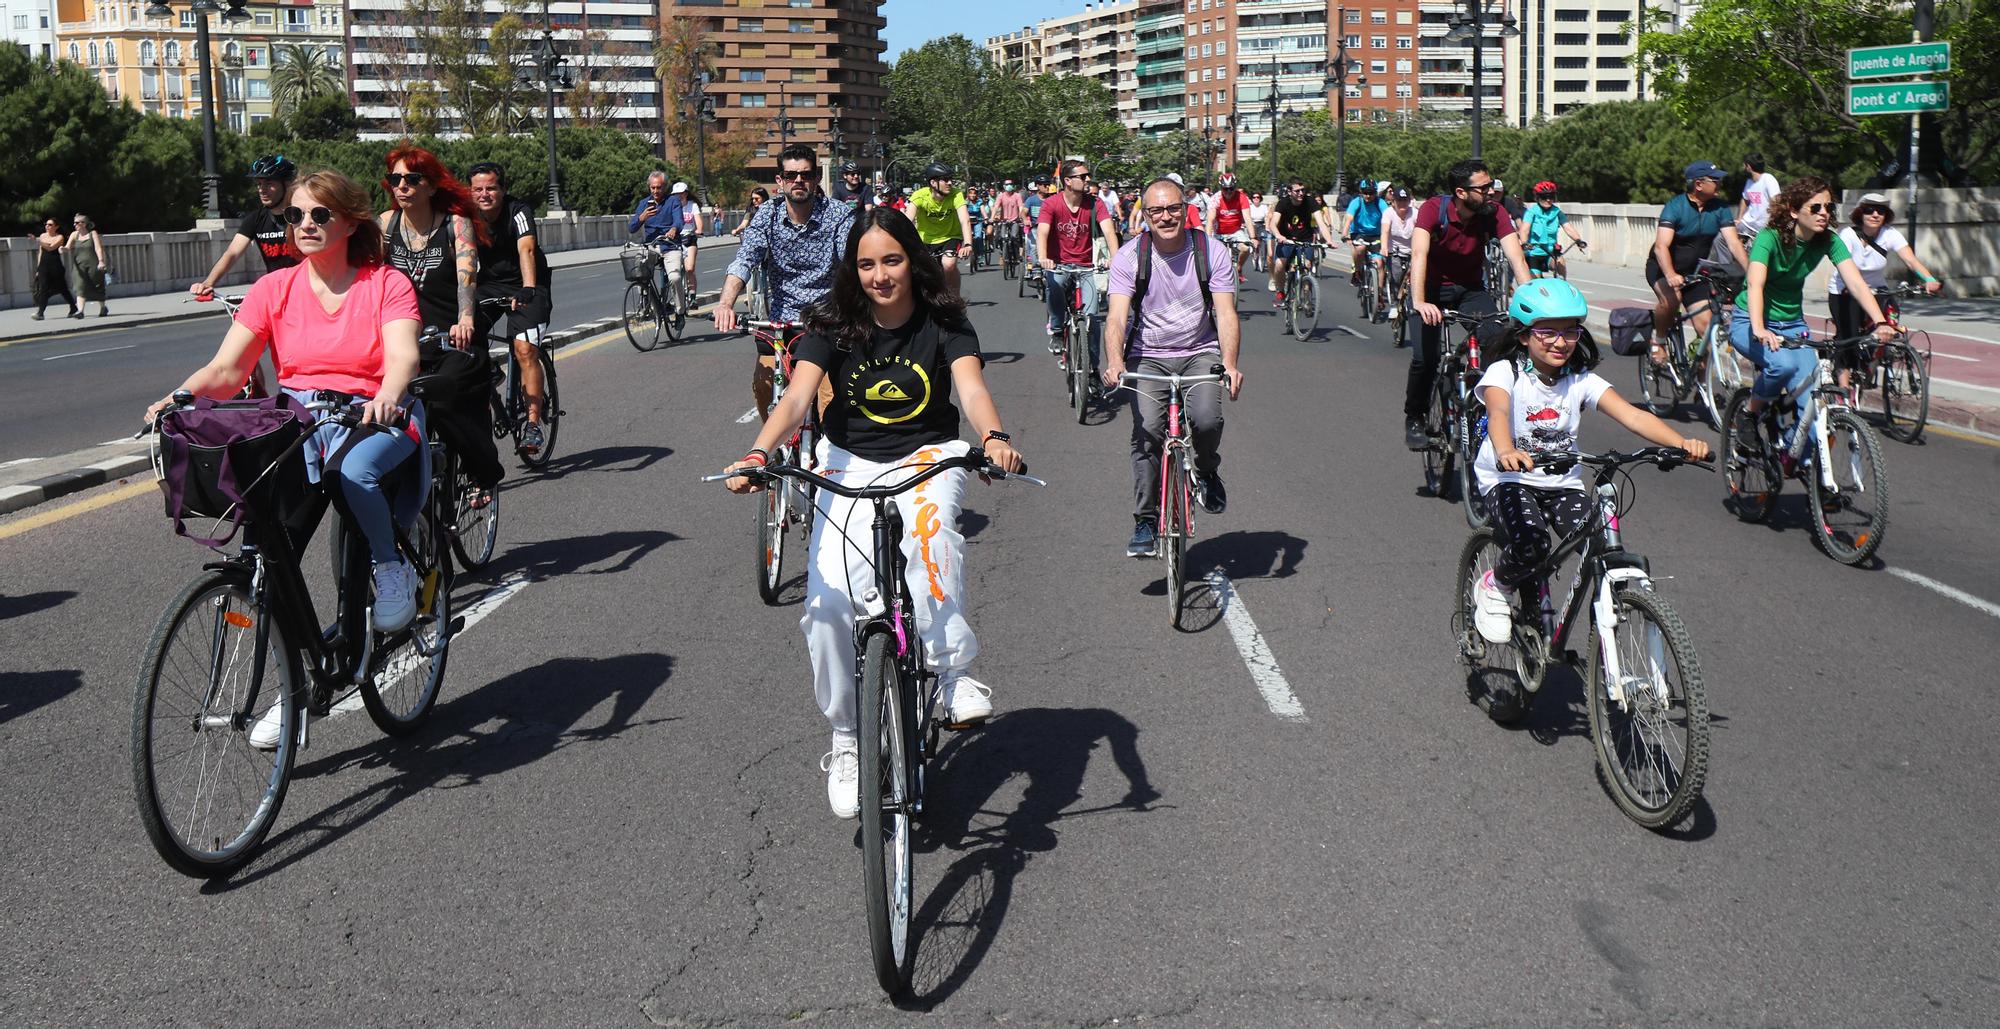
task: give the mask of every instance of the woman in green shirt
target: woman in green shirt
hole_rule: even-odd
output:
[[[1750,410],[1761,411],[1764,404],[1788,394],[1798,397],[1811,385],[1817,365],[1817,354],[1808,348],[1786,346],[1787,341],[1808,335],[1801,302],[1805,280],[1823,259],[1831,258],[1836,270],[1876,327],[1877,338],[1892,339],[1896,330],[1889,326],[1844,243],[1828,229],[1837,209],[1830,187],[1818,178],[1804,177],[1789,183],[1773,202],[1768,226],[1759,232],[1748,252],[1747,288],[1737,299],[1738,314],[1730,326],[1731,346],[1758,368]]]

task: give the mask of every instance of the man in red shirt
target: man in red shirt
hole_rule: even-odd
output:
[[[1483,281],[1485,245],[1499,239],[1518,283],[1532,281],[1512,217],[1494,202],[1494,179],[1484,162],[1472,158],[1455,164],[1449,172],[1450,192],[1425,202],[1417,215],[1411,249],[1410,301],[1423,322],[1419,346],[1413,349],[1405,400],[1406,446],[1416,452],[1431,446],[1425,419],[1440,353],[1442,307],[1481,315],[1496,310],[1497,302]]]
[[[1224,172],[1220,178],[1220,191],[1210,209],[1207,228],[1211,236],[1230,246],[1234,259],[1236,275],[1239,286],[1244,283],[1243,267],[1252,243],[1248,214],[1251,204],[1250,197],[1239,188],[1234,172]]]
[[[1082,286],[1084,310],[1093,318],[1090,345],[1093,382],[1099,365],[1099,340],[1095,315],[1098,303],[1095,275],[1056,271],[1059,265],[1097,268],[1109,265],[1095,257],[1094,237],[1103,237],[1106,255],[1115,253],[1120,246],[1115,219],[1093,188],[1092,175],[1086,161],[1067,160],[1060,165],[1061,191],[1045,199],[1038,217],[1035,246],[1038,263],[1046,271],[1044,295],[1048,310],[1047,334],[1053,339],[1067,314],[1072,284]]]

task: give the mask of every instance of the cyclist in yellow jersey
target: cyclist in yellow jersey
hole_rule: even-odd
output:
[[[966,194],[954,188],[950,169],[941,163],[933,162],[924,171],[929,186],[915,190],[909,200],[909,212],[921,240],[940,261],[949,292],[959,294],[959,274],[956,261],[970,256],[972,232]]]

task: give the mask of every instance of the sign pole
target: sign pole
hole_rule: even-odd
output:
[[[1908,217],[1906,239],[1914,247],[1918,222],[1918,194],[1922,113],[1912,113],[1910,120],[1910,135]],[[1912,43],[1928,42],[1933,35],[1934,21],[1934,0],[1917,0],[1913,5],[1913,22]]]

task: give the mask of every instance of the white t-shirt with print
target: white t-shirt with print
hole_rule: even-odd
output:
[[[1594,407],[1612,383],[1593,372],[1564,374],[1552,385],[1545,382],[1526,357],[1498,362],[1487,369],[1475,390],[1483,398],[1489,388],[1506,389],[1510,397],[1511,425],[1515,448],[1524,451],[1576,451],[1581,411]],[[1585,486],[1580,466],[1558,476],[1538,468],[1525,473],[1499,470],[1490,432],[1482,443],[1474,468],[1479,490],[1483,494],[1504,481],[1535,487],[1583,490]],[[1516,360],[1528,371],[1517,376]]]
[[[1878,232],[1874,242],[1884,253],[1879,253],[1861,238],[1857,230],[1851,226],[1840,231],[1839,237],[1846,246],[1863,278],[1873,289],[1880,290],[1886,288],[1886,276],[1889,257],[1910,244],[1893,226],[1885,226]],[[1847,291],[1844,281],[1837,271],[1829,277],[1829,295],[1842,295]]]
[[[1746,184],[1743,195],[1745,206],[1738,224],[1739,232],[1747,239],[1768,225],[1771,201],[1779,194],[1780,188],[1776,178],[1767,172],[1762,174],[1755,180]]]

